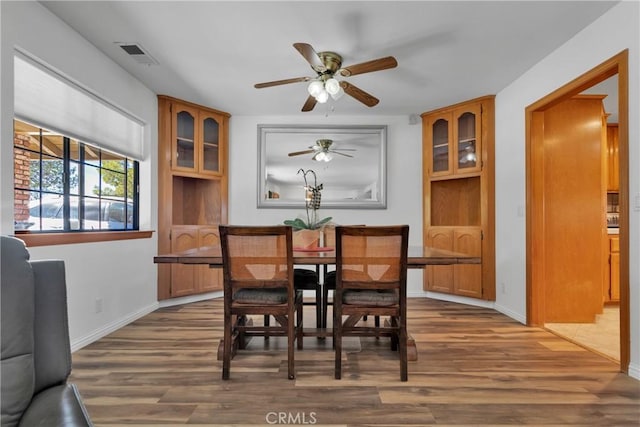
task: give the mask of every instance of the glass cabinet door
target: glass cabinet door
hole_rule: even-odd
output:
[[[439,118],[434,121],[431,128],[432,144],[432,174],[446,173],[449,172],[450,152],[449,141],[450,143],[450,130],[449,121],[445,118]]]
[[[479,105],[473,105],[460,111],[456,115],[457,119],[455,136],[456,144],[456,149],[455,172],[468,172],[480,170],[480,139],[479,135],[480,129],[479,123],[481,115]]]
[[[475,167],[477,162],[476,147],[475,122],[475,114],[467,112],[458,117],[458,131],[457,148],[458,152],[457,165],[457,169],[470,168]]]
[[[201,151],[202,159],[200,167],[201,167],[201,172],[210,173],[220,173],[220,148],[219,144],[220,126],[217,120],[211,116],[203,117],[201,124],[202,132],[202,146]]]
[[[179,109],[176,113],[175,118],[176,122],[174,128],[176,131],[174,142],[173,153],[174,157],[173,162],[174,167],[193,169],[195,166],[195,124],[196,124],[194,112],[184,109]]]

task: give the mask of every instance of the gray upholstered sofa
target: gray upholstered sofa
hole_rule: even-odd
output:
[[[65,269],[64,262],[59,260],[29,261],[29,253],[21,239],[0,235],[1,278],[1,416],[0,423],[3,427],[18,426],[93,426],[75,385],[66,382],[71,370],[71,358],[67,312]]]

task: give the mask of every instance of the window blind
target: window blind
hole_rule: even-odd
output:
[[[143,137],[144,126],[143,122],[55,71],[18,52],[14,57],[14,114],[16,118],[62,134],[88,144],[137,160],[143,160]]]

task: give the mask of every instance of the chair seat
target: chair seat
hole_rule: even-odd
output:
[[[258,288],[241,288],[236,291],[233,296],[233,302],[240,304],[250,304],[271,305],[286,304],[288,295],[286,288],[270,288],[266,289]]]
[[[309,290],[316,290],[318,286],[318,276],[316,272],[312,270],[308,269],[300,268],[294,268],[294,285],[296,289]]]
[[[335,270],[331,271],[330,271],[325,274],[324,284],[327,288],[328,289],[335,290],[336,286],[336,274]]]
[[[345,290],[343,293],[343,304],[350,304],[383,307],[393,306],[399,303],[399,298],[398,293],[394,290]]]

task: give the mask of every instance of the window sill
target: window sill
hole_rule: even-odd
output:
[[[110,241],[151,238],[153,230],[135,231],[91,232],[55,233],[33,233],[17,231],[14,236],[24,241],[27,247],[58,245],[66,244],[89,243]]]

